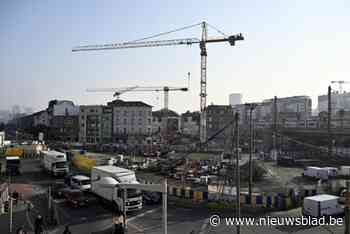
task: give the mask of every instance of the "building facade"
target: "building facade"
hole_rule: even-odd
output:
[[[49,116],[47,111],[46,110],[42,110],[42,111],[37,112],[33,114],[34,122],[34,127],[41,126],[39,125],[44,126],[49,126]]]
[[[170,110],[169,109],[167,115],[169,116],[166,118],[166,109],[162,109],[157,111],[152,112],[152,132],[155,133],[166,133],[164,132],[172,133],[179,132],[180,130],[181,118],[177,112]],[[165,123],[167,123],[166,119],[168,119],[168,124]]]
[[[337,112],[342,111],[340,110],[346,111],[350,111],[350,93],[345,93],[347,92],[342,93],[336,92],[332,92],[331,95],[331,104],[332,114],[333,116],[337,114]],[[318,97],[318,109],[319,113],[324,112],[328,112],[328,95],[321,95],[319,96]]]
[[[79,115],[79,142],[88,143],[107,143],[112,142],[112,108],[107,106],[97,105],[86,105],[84,106],[80,106]]]
[[[229,105],[208,105],[206,111],[206,115],[207,127],[206,125],[207,133],[207,138],[209,138],[215,134],[216,134],[228,124],[233,120],[233,108]],[[225,144],[225,139],[229,139],[227,137],[228,132],[227,131],[223,131],[215,137],[215,141],[219,144]]]
[[[280,127],[284,127],[288,128],[293,127],[298,127],[307,125],[307,121],[311,119],[312,115],[312,101],[310,97],[306,96],[293,96],[291,97],[277,98],[276,107],[277,105],[276,124]],[[274,122],[275,114],[274,108],[275,109],[274,99],[267,99],[262,102],[257,103],[252,113],[252,118],[254,122],[255,127],[260,128],[264,128],[273,126]],[[233,112],[240,112],[240,125],[248,125],[250,117],[250,111],[249,107],[244,104],[233,106]]]
[[[118,142],[120,140],[124,141],[131,137],[138,137],[151,135],[152,131],[152,106],[140,101],[125,101],[118,99],[108,103],[108,106],[112,108],[112,122],[113,140]]]
[[[181,125],[180,123],[181,128],[181,132],[186,135],[197,136],[199,136],[200,118],[200,112],[193,112],[187,111],[181,115]]]
[[[53,100],[49,102],[47,110],[50,129],[50,134],[49,138],[60,141],[70,142],[74,142],[78,141],[79,135],[79,122],[78,118],[79,110],[79,106],[74,105],[73,101],[63,100]]]

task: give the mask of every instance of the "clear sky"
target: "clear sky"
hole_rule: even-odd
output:
[[[190,93],[170,92],[170,108],[180,112],[199,109],[200,52],[197,45],[191,47],[181,46],[71,53],[72,46],[128,41],[200,22],[204,20],[217,27],[227,34],[243,33],[246,39],[237,43],[236,47],[230,47],[228,43],[220,43],[208,45],[208,75],[207,103],[228,104],[228,93],[238,92],[243,94],[244,101],[258,101],[275,96],[310,95],[315,105],[317,95],[326,93],[330,80],[350,80],[349,64],[350,46],[350,1],[343,0],[294,0],[290,1],[272,0],[226,0],[190,1],[186,0],[166,1],[139,0],[115,1],[62,0],[58,1],[0,1],[0,109],[7,109],[16,104],[23,106],[32,106],[35,111],[45,108],[50,99],[69,99],[78,104],[104,104],[112,98],[111,93],[87,93],[86,88],[120,87],[137,85],[150,86],[160,85],[179,86],[186,85],[186,72],[192,72]],[[152,105],[157,109],[162,105],[162,93],[129,93],[121,97],[126,100],[142,100]],[[200,27],[164,37],[164,39],[175,38],[200,37]],[[209,29],[209,36],[219,36],[215,31]],[[350,85],[345,85],[344,89],[349,90]]]

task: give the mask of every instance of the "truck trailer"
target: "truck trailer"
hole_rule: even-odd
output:
[[[92,168],[91,173],[91,192],[100,197],[112,203],[118,210],[123,211],[124,190],[119,187],[118,188],[118,184],[139,184],[135,176],[135,172],[127,169],[114,166],[110,165],[104,166],[97,166]],[[125,210],[126,212],[139,210],[142,209],[142,191],[135,189],[126,189],[126,193]]]
[[[314,217],[331,216],[336,216],[344,214],[344,210],[339,203],[339,197],[337,196],[330,195],[326,194],[322,194],[320,195],[312,196],[304,198],[304,202],[302,211],[303,215],[306,215]]]

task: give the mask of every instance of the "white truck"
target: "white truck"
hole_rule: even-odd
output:
[[[67,164],[67,159],[66,154],[57,151],[51,150],[47,151],[41,151],[40,154],[42,159],[42,163],[45,170],[49,172],[51,174],[55,176],[61,175],[65,175],[69,172],[69,168]]]
[[[337,196],[329,195],[325,194],[321,194],[321,195],[312,196],[304,198],[303,208],[302,211],[303,215],[306,215],[314,217],[331,216],[343,215],[344,210],[339,203],[339,197]]]
[[[312,166],[308,167],[304,170],[303,175],[307,177],[311,177],[311,178],[327,180],[329,176],[328,171],[329,170],[318,167],[310,167]]]
[[[111,202],[121,211],[123,211],[124,190],[118,187],[118,184],[139,184],[135,176],[135,172],[127,169],[114,166],[110,165],[104,166],[97,166],[92,168],[91,173],[91,192],[104,199]],[[126,192],[125,210],[126,212],[138,210],[142,209],[142,194],[140,190],[134,189],[127,189]]]

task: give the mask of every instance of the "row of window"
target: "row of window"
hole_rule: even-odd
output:
[[[138,113],[139,116],[143,116],[146,115],[150,116],[152,115],[152,111],[141,111],[141,110],[137,112],[138,111],[128,111],[124,110],[126,111],[116,111],[114,112],[116,116],[117,116],[122,113],[124,116],[128,116],[130,114],[131,116],[135,116]]]
[[[127,128],[116,128],[115,131],[116,129],[116,133],[123,134],[132,133],[136,133],[136,129],[132,128],[131,127],[130,131],[127,131]],[[138,131],[139,134],[143,133],[143,129],[141,128],[139,128]],[[150,134],[151,132],[151,128],[147,128],[147,133]]]
[[[131,118],[128,122],[128,119],[123,119],[123,124],[126,125],[127,125],[129,121],[131,125],[134,125],[135,121],[136,120],[132,118],[132,120]],[[122,124],[120,122],[121,119],[117,118],[116,118],[115,120],[115,124],[118,125]],[[143,123],[143,119],[138,119],[138,125],[142,125]],[[151,122],[151,119],[148,119],[148,123],[150,126]]]

